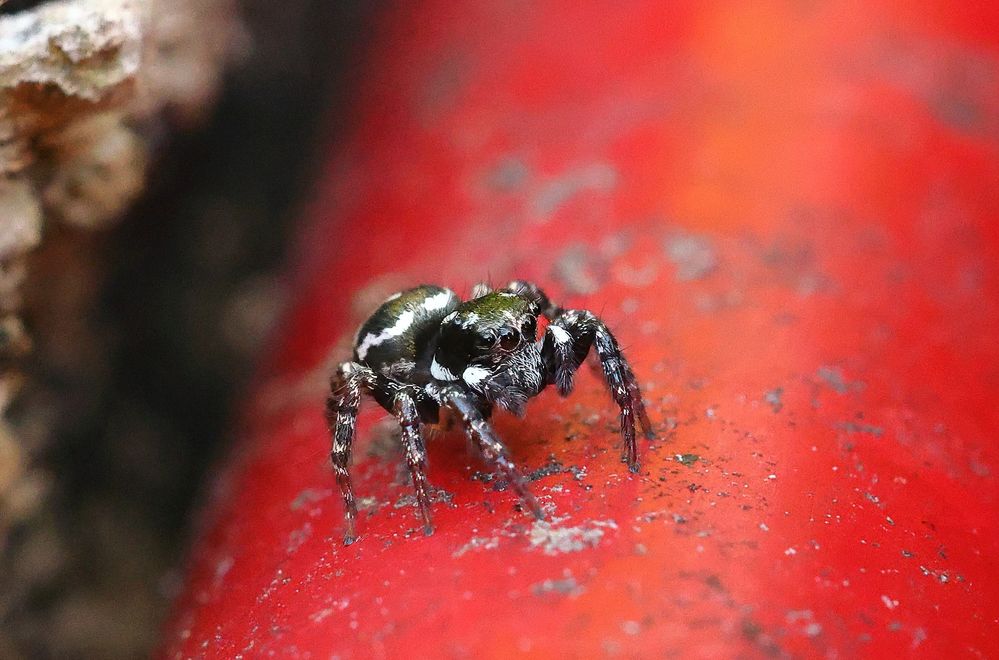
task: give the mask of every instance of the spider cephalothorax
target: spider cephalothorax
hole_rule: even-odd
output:
[[[541,347],[536,343],[538,303],[508,291],[487,293],[462,304],[442,319],[430,368],[431,377],[443,382],[462,382],[475,392],[484,396],[490,402],[520,415],[527,399],[539,393],[545,384]]]
[[[342,363],[333,377],[326,412],[333,440],[332,461],[345,504],[347,524],[345,544],[355,540],[356,509],[348,467],[361,394],[365,390],[400,422],[402,440],[426,534],[432,533],[425,449],[421,425],[439,423],[442,408],[454,410],[481,455],[499,469],[534,515],[543,519],[543,512],[527,488],[525,478],[508,457],[507,449],[487,421],[495,405],[522,416],[526,402],[552,383],[563,397],[571,391],[574,374],[593,345],[614,399],[620,408],[621,430],[625,445],[623,457],[633,472],[638,470],[635,422],[648,438],[653,437],[636,379],[608,328],[595,316],[586,310],[565,310],[551,303],[543,291],[531,283],[516,281],[498,292],[479,284],[465,303],[449,289],[426,285],[392,295],[357,331],[353,361]],[[549,320],[543,334],[538,338],[538,315]]]

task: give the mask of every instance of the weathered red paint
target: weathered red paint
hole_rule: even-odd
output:
[[[991,3],[755,3],[725,7],[637,1],[611,11],[605,4],[450,2],[406,3],[383,18],[357,101],[352,137],[332,153],[295,262],[296,298],[245,417],[238,446],[214,488],[192,557],[187,586],[164,639],[163,656],[430,657],[740,655],[996,654],[999,610],[997,495],[999,408],[999,189],[999,21]],[[362,420],[354,484],[371,508],[360,517],[360,542],[342,547],[342,509],[327,462],[328,439],[321,414],[328,360],[382,295],[407,285],[432,281],[465,290],[482,277],[501,282],[514,276],[542,281],[560,301],[598,310],[618,333],[645,388],[661,440],[643,448],[643,473],[631,477],[620,461],[614,407],[596,376],[584,373],[572,398],[538,397],[525,420],[497,420],[519,463],[533,471],[553,457],[569,471],[537,479],[533,490],[550,506],[566,546],[544,547],[554,536],[515,508],[513,496],[472,478],[481,467],[457,436],[432,442],[430,481],[452,498],[435,506],[436,535],[422,536],[394,459],[371,455],[377,412]]]

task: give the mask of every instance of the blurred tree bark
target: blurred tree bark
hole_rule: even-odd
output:
[[[226,64],[245,50],[247,41],[233,0],[65,0],[49,2],[0,2],[0,414],[0,633],[0,657],[80,654],[113,657],[137,655],[149,646],[157,615],[156,606],[138,592],[94,606],[94,599],[81,593],[59,594],[52,586],[74,556],[96,550],[66,538],[52,502],[53,478],[40,459],[57,441],[53,420],[74,405],[41,387],[20,394],[33,345],[40,347],[44,362],[62,364],[98,381],[106,370],[88,314],[97,303],[105,268],[91,232],[113,225],[144,190],[150,158],[171,129],[196,126],[214,102]],[[157,555],[153,538],[122,538],[111,525],[96,534],[117,547],[118,573],[145,580],[142,555]],[[23,299],[27,291],[42,305],[25,314]],[[32,612],[44,609],[63,613],[51,618],[32,618]],[[91,564],[88,571],[97,576],[103,567]],[[31,341],[26,325],[42,340]],[[89,515],[90,524],[100,525],[99,516]]]

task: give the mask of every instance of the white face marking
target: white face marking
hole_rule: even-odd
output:
[[[453,311],[444,317],[442,321],[443,323],[447,323],[453,320],[457,315],[457,311]]]
[[[431,364],[430,370],[431,374],[435,379],[445,381],[454,381],[459,380],[457,376],[441,365],[434,358]]]
[[[443,291],[430,297],[423,301],[422,306],[425,309],[429,311],[435,311],[445,308],[452,299],[452,295],[450,291]]]
[[[563,344],[571,343],[572,339],[568,332],[562,328],[556,325],[549,325],[548,329],[552,332],[556,342]]]
[[[430,398],[439,403],[444,403],[442,394],[441,393],[441,387],[437,383],[432,381],[424,386],[424,390]]]
[[[393,326],[384,329],[376,335],[372,333],[366,334],[357,349],[358,358],[364,360],[369,349],[389,339],[402,335],[412,324],[415,318],[415,312],[407,310],[400,315]]]
[[[402,292],[397,292],[387,297],[383,303],[383,304],[397,299],[402,296]]]
[[[477,389],[477,387],[489,374],[488,370],[477,366],[470,366],[463,371],[462,378],[469,386]]]

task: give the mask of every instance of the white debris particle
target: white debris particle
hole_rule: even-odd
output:
[[[227,556],[217,562],[214,573],[214,585],[219,585],[227,574],[234,564],[234,560],[232,556]]]
[[[453,553],[452,557],[460,557],[472,550],[491,550],[499,547],[499,538],[495,537],[472,537],[468,542]]]
[[[772,473],[767,476],[767,479],[771,480],[775,480],[777,479],[777,475]]]
[[[317,502],[332,495],[332,489],[321,490],[308,488],[301,491],[290,504],[290,509],[294,511],[301,509],[308,504]]]
[[[289,536],[286,546],[286,550],[289,555],[295,553],[309,538],[312,535],[313,527],[308,521],[302,527],[292,531]]]
[[[562,595],[570,597],[577,597],[586,591],[569,572],[565,570],[563,579],[547,579],[541,582],[532,585],[531,590],[534,595],[539,596],[544,596],[552,594]]]
[[[760,524],[759,522],[759,529],[765,532],[767,532],[771,530],[765,522],[761,522]]]
[[[625,634],[632,636],[638,635],[641,631],[641,627],[638,621],[629,620],[622,623],[622,629]]]
[[[797,554],[797,550],[793,547],[788,547],[784,552],[785,555],[789,556],[793,556]]]
[[[331,607],[324,608],[309,615],[309,620],[316,623],[320,623],[321,622],[336,612],[345,610],[349,605],[349,599],[341,599],[333,603]]]
[[[882,595],[881,599],[885,606],[890,610],[894,610],[899,605],[899,601],[891,598],[886,595]]]
[[[542,520],[534,523],[530,531],[530,543],[533,548],[541,548],[546,555],[580,551],[588,547],[595,547],[605,534],[604,528],[617,529],[617,525],[613,520],[601,521],[592,521],[589,526],[561,527],[556,526],[558,521],[551,522]]]
[[[693,281],[705,278],[717,267],[718,259],[713,245],[706,237],[695,234],[676,234],[669,237],[664,246],[667,257],[676,267],[675,277],[679,281]]]

